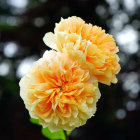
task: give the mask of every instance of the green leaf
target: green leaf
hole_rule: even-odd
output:
[[[70,135],[72,131],[66,131],[67,135],[69,136]]]
[[[42,134],[48,138],[52,140],[66,140],[64,132],[62,129],[56,132],[52,132],[47,128],[42,128]]]
[[[30,122],[32,122],[34,124],[40,125],[39,122],[39,120],[38,119],[30,118]]]
[[[42,128],[42,134],[46,137],[52,140],[66,140],[64,130],[62,129],[56,132],[52,132],[47,128]],[[38,119],[30,118],[30,122],[32,122],[34,124],[40,125],[39,120]],[[67,135],[69,136],[70,135],[72,131],[66,131]]]

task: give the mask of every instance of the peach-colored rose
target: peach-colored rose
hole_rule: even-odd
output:
[[[100,93],[98,88],[97,81],[92,77],[90,77],[89,71],[84,69],[76,62],[67,57],[67,55],[59,52],[51,51],[46,51],[43,57],[36,62],[34,64],[29,73],[22,78],[20,82],[20,94],[24,102],[26,107],[29,111],[31,117],[39,119],[40,123],[44,127],[48,127],[52,131],[56,131],[60,129],[71,130],[82,125],[86,123],[87,119],[93,116],[96,110],[96,103],[100,97]]]
[[[117,81],[116,75],[120,70],[120,66],[118,62],[119,60],[118,56],[116,53],[119,51],[117,45],[116,47],[115,41],[112,36],[113,35],[106,34],[104,29],[103,31],[99,26],[94,26],[91,24],[86,24],[81,18],[75,17],[70,17],[67,19],[61,19],[60,23],[56,24],[55,31],[54,29],[54,34],[52,33],[47,33],[44,37],[43,39],[46,44],[47,45],[53,49],[57,50],[61,52],[64,52],[68,54],[70,58],[76,61],[85,68],[89,70],[90,70],[91,74],[95,76],[99,82],[109,85],[112,83],[116,83]]]

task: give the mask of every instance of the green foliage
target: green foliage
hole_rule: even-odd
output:
[[[42,128],[42,134],[48,138],[52,140],[66,140],[64,132],[62,129],[56,132],[52,132],[47,128]]]
[[[13,30],[14,30],[18,27],[4,23],[0,23],[0,29],[1,31],[6,30],[10,30],[8,31]]]
[[[39,122],[39,120],[38,119],[30,118],[30,122],[32,122],[34,124],[40,125]]]
[[[69,136],[70,135],[72,131],[66,131],[67,135]]]
[[[63,129],[60,130],[56,132],[52,132],[47,128],[42,128],[42,133],[43,135],[51,140],[66,140],[65,134]],[[34,124],[40,125],[39,122],[39,120],[38,119],[30,118],[30,122],[32,122]],[[69,135],[70,135],[71,131],[66,131],[66,134]]]

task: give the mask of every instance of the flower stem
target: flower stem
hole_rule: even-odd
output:
[[[66,140],[69,140],[69,136],[68,136],[66,131],[64,129],[64,133]]]

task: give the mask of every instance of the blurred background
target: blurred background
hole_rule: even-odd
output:
[[[47,139],[41,134],[41,127],[29,122],[29,115],[19,95],[19,86],[18,84],[20,79],[28,70],[34,61],[41,57],[44,51],[50,49],[43,43],[42,38],[46,32],[53,31],[56,22],[59,22],[61,17],[66,18],[73,15],[81,17],[88,23],[100,26],[108,32],[112,34],[116,40],[116,42],[120,49],[119,56],[120,57],[121,71],[118,75],[119,82],[115,85],[112,84],[110,87],[100,84],[100,88],[102,96],[98,103],[98,109],[95,117],[89,119],[86,125],[74,130],[70,136],[70,140],[101,140],[105,139],[110,140],[135,140],[140,139],[140,47],[139,49],[140,41],[140,0],[0,0],[0,140],[43,140]]]

